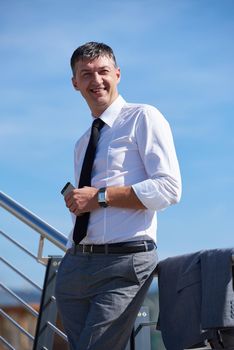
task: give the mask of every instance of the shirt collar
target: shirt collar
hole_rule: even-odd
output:
[[[110,127],[112,127],[122,108],[126,102],[122,97],[120,94],[105,111],[100,115],[100,119],[101,119]]]

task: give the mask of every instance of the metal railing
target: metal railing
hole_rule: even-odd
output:
[[[39,233],[43,240],[45,238],[52,242],[56,246],[65,251],[67,242],[67,237],[47,223],[41,219],[33,213],[2,192],[0,192],[0,206],[2,207],[23,222],[34,230]]]
[[[48,224],[33,213],[2,192],[0,192],[0,206],[35,231],[40,235],[37,255],[33,254],[30,250],[26,249],[22,244],[3,231],[0,231],[0,234],[12,245],[27,255],[46,267],[46,273],[49,277],[50,285],[49,290],[47,287],[47,294],[44,293],[45,289],[46,277],[44,283],[44,288],[41,287],[17,267],[3,257],[0,257],[0,261],[11,270],[26,281],[34,288],[38,291],[41,296],[41,308],[44,308],[43,299],[46,304],[47,310],[49,304],[49,312],[44,319],[41,315],[41,309],[39,312],[13,290],[0,281],[0,288],[12,298],[16,300],[22,307],[36,319],[37,328],[34,335],[32,334],[25,329],[22,325],[1,307],[0,310],[0,316],[27,338],[34,350],[46,348],[41,346],[41,343],[39,339],[41,335],[43,338],[50,336],[50,344],[55,334],[67,342],[67,337],[55,324],[57,313],[55,302],[55,298],[53,294],[54,290],[54,282],[52,285],[50,280],[55,277],[56,271],[61,258],[55,257],[43,257],[44,240],[46,239],[64,252],[66,249],[67,238],[60,232]],[[21,350],[20,348],[15,349],[8,339],[6,339],[2,336],[0,336],[0,343],[7,349]],[[48,331],[45,334],[45,326]],[[44,324],[39,323],[39,319]]]

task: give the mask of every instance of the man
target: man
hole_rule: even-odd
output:
[[[157,109],[148,105],[127,103],[118,93],[117,87],[120,80],[120,71],[111,47],[101,43],[89,42],[75,50],[71,58],[71,65],[73,74],[72,81],[74,88],[82,94],[90,109],[94,121],[102,124],[102,129],[94,132],[99,133],[98,145],[93,146],[94,141],[89,141],[93,136],[93,126],[80,138],[75,147],[75,178],[77,187],[65,196],[66,205],[75,218],[75,225],[70,247],[60,265],[57,278],[56,295],[65,330],[72,350],[100,350],[105,349],[124,350],[128,341],[137,314],[152,280],[154,270],[157,264],[156,241],[156,212],[178,202],[181,194],[181,184],[179,168],[169,125]],[[84,169],[93,157],[94,157],[90,183]],[[96,147],[95,156],[87,156],[89,149]]]

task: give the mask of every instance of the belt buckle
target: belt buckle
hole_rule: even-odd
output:
[[[143,242],[145,247],[145,251],[146,253],[149,249],[148,243],[144,240]]]
[[[83,244],[82,247],[82,253],[87,253],[85,252],[89,253],[93,253],[93,244],[89,245]]]

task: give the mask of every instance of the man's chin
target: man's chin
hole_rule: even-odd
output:
[[[93,98],[93,100],[94,104],[102,106],[103,105],[108,105],[109,101],[109,99],[105,96],[97,96]]]

